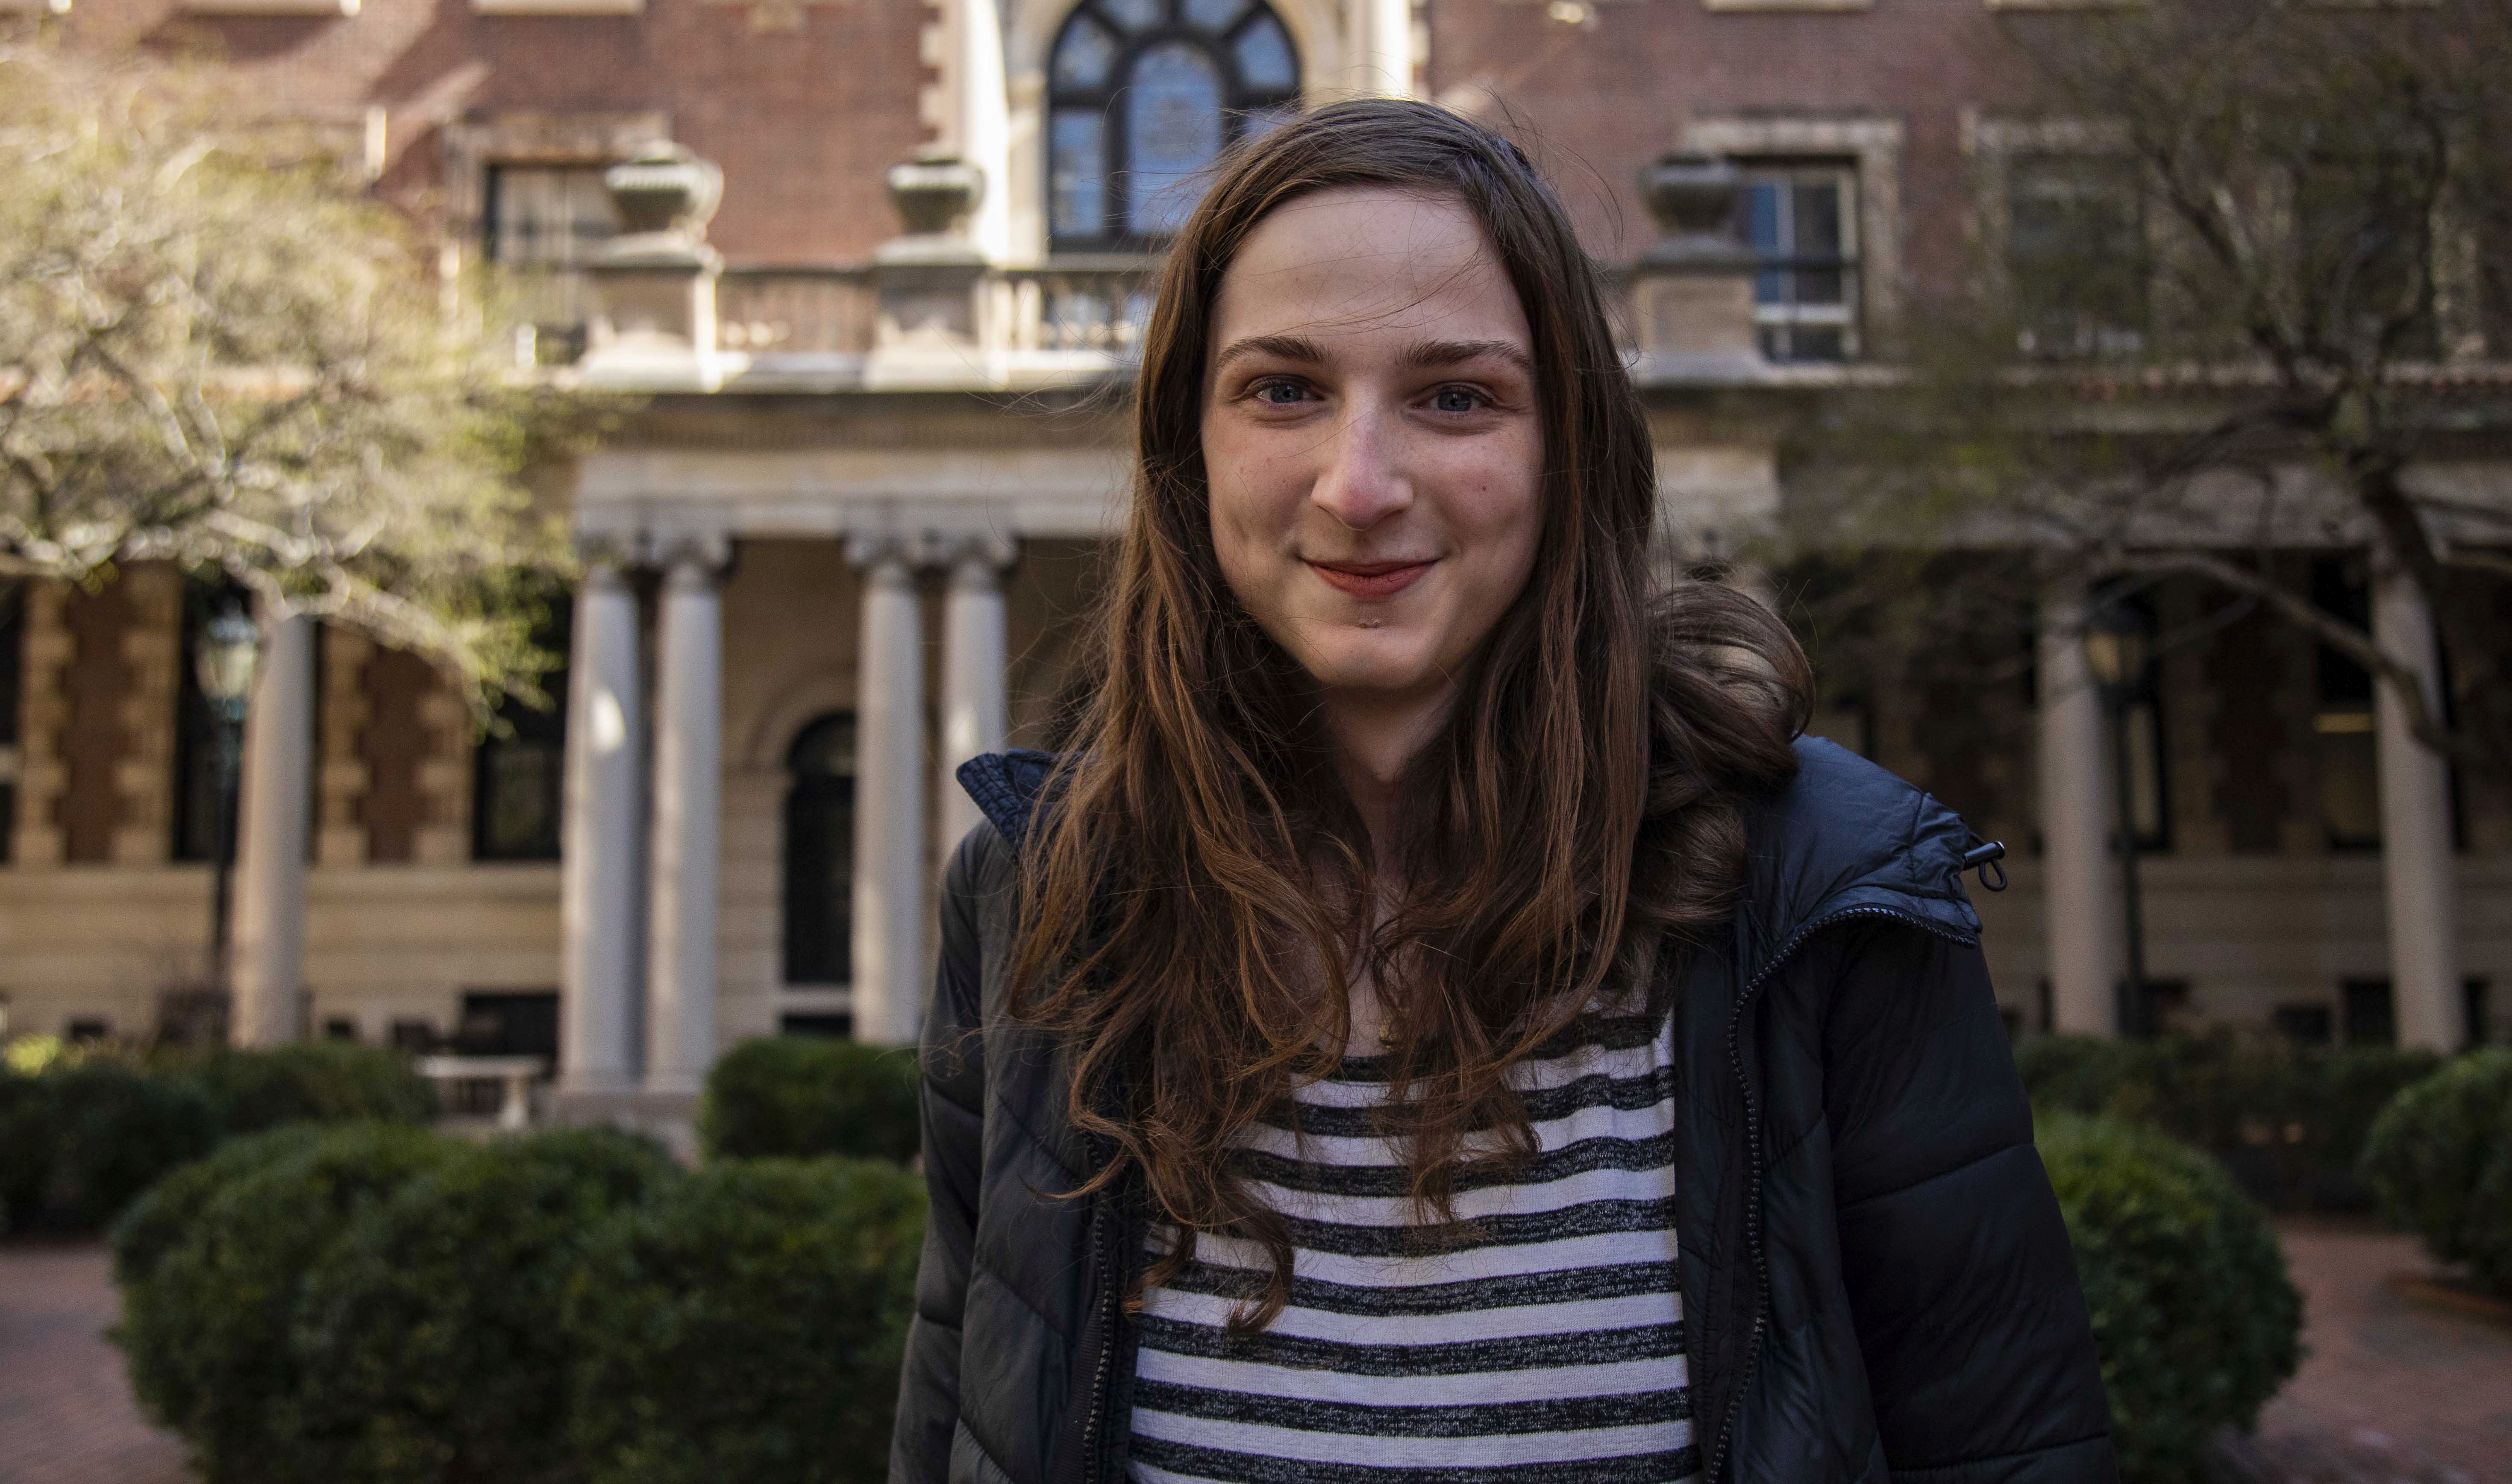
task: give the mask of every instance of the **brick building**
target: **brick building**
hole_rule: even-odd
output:
[[[1411,92],[1510,124],[1552,168],[1591,248],[1625,283],[1670,529],[1692,550],[1724,550],[1787,499],[1775,444],[1791,410],[1887,357],[1908,307],[1967,269],[1979,232],[2025,211],[2060,146],[2015,111],[1991,0],[50,0],[53,25],[77,46],[208,47],[265,98],[361,138],[379,192],[517,280],[533,311],[532,361],[650,399],[622,435],[565,474],[588,573],[573,605],[565,718],[518,713],[513,736],[479,742],[426,666],[349,634],[284,625],[267,645],[249,745],[236,981],[242,1029],[553,1052],[573,1094],[685,1096],[723,1043],[778,1029],[902,1036],[929,956],[931,877],[972,813],[946,776],[968,752],[1035,736],[1122,497],[1121,385],[1154,251],[1215,148],[1287,107],[1358,90]],[[2154,1004],[2122,1007],[2102,723],[2055,591],[2036,675],[1985,686],[1878,677],[1822,727],[1946,798],[2013,849],[2013,890],[1981,900],[1992,964],[2016,1026],[2105,1030],[2163,1012],[2278,1026],[2298,1038],[2449,1043],[2487,1032],[2486,987],[2512,983],[2512,800],[2401,745],[2366,683],[2294,632],[2249,621],[2163,656],[2137,704],[2131,765]],[[31,586],[0,609],[0,752],[9,811],[0,891],[0,983],[11,1032],[144,1035],[203,969],[211,886],[206,717],[187,659],[202,607],[177,572],[137,568],[94,594]],[[1708,294],[1671,290],[1644,254],[1668,230],[1637,184],[1643,166],[1678,149],[1725,157],[1742,176],[1758,268]],[[2373,604],[2358,553],[2328,545],[2290,554],[2334,606]],[[2496,501],[2512,485],[2482,439],[2448,476]],[[2156,598],[2165,624],[2207,600],[2169,585]],[[622,218],[622,182],[660,208],[650,222]],[[2441,903],[2391,932],[2391,901]]]

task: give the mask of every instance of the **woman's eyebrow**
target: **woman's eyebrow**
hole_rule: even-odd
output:
[[[1487,356],[1494,356],[1509,362],[1530,376],[1536,373],[1530,354],[1513,341],[1494,339],[1465,341],[1423,341],[1409,347],[1403,357],[1403,366],[1418,370],[1456,366]]]
[[[1233,361],[1254,355],[1265,355],[1297,363],[1315,365],[1326,361],[1325,353],[1316,342],[1300,336],[1268,334],[1246,337],[1232,343],[1213,358],[1212,372],[1216,375]]]

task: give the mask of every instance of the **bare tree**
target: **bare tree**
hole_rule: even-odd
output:
[[[222,572],[277,611],[318,614],[431,656],[459,676],[477,706],[502,688],[531,691],[530,595],[564,560],[563,528],[522,481],[543,439],[569,425],[561,398],[516,374],[492,307],[475,286],[444,279],[404,221],[373,199],[324,136],[255,115],[249,100],[181,69],[137,61],[105,65],[33,43],[0,46],[0,576],[95,581],[121,564],[159,560]]]
[[[2431,472],[2512,451],[2512,2],[2451,0],[2436,9],[2337,8],[2263,0],[2156,0],[2148,6],[2012,17],[2002,24],[2028,93],[2010,113],[2012,147],[1982,154],[1981,259],[1962,290],[1919,314],[1902,384],[1840,409],[1803,444],[1806,530],[1818,544],[1903,548],[1911,562],[1938,544],[2033,549],[2116,579],[2194,577],[2303,630],[2372,674],[2401,701],[2418,739],[2466,766],[2512,772],[2512,649],[2503,622],[2512,579],[2512,481],[2451,488]],[[2376,644],[2367,626],[2318,605],[2266,558],[2273,549],[2361,546],[2423,593],[2455,657],[2453,707],[2430,706],[2415,668]]]

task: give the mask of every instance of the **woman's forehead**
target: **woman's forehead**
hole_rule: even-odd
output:
[[[1525,346],[1529,332],[1523,307],[1482,225],[1463,201],[1451,196],[1383,187],[1352,187],[1316,192],[1276,208],[1251,231],[1223,277],[1213,313],[1213,340],[1220,353],[1247,338],[1294,336],[1325,345],[1361,336],[1374,342],[1427,337],[1446,341],[1495,340]]]

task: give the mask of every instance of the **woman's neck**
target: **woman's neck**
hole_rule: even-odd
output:
[[[1457,684],[1449,680],[1429,691],[1404,693],[1350,690],[1329,691],[1320,698],[1323,718],[1335,751],[1338,773],[1370,837],[1379,867],[1390,865],[1396,801],[1406,773],[1415,758],[1444,723],[1456,698]]]

